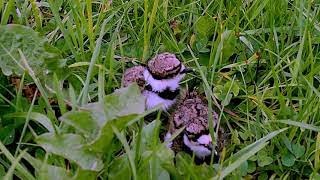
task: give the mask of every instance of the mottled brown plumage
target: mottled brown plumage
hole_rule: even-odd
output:
[[[135,67],[128,68],[123,74],[122,81],[122,85],[125,87],[129,86],[132,83],[136,82],[139,86],[142,91],[144,87],[146,82],[145,81],[143,73],[145,69],[145,67],[141,66],[133,66]]]
[[[173,123],[171,126],[171,131],[175,130],[173,129],[178,129],[184,126],[187,128],[185,130],[189,133],[194,134],[198,134],[208,130],[209,125],[208,124],[208,106],[205,97],[200,96],[197,92],[193,91],[194,92],[187,93],[185,97],[186,98],[181,99],[180,103],[177,106],[177,108],[173,113],[171,117],[171,122]],[[214,125],[217,123],[218,117],[217,113],[213,111],[213,115],[212,117],[214,121]]]
[[[186,93],[185,97],[181,99],[175,110],[172,114],[169,121],[169,134],[174,134],[176,130],[182,127],[186,127],[183,131],[172,143],[172,149],[176,152],[182,151],[188,149],[195,152],[198,157],[202,159],[211,154],[212,142],[211,137],[209,133],[209,124],[208,120],[209,114],[207,102],[204,96],[199,95],[196,91]],[[214,126],[216,125],[218,120],[218,115],[214,111],[211,117]]]
[[[167,53],[162,53],[157,55],[152,59],[148,62],[148,69],[153,76],[158,79],[165,79],[170,78],[176,75],[180,72],[181,68],[182,65],[180,61],[174,54],[169,53],[165,52]]]

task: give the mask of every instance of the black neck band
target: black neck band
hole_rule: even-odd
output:
[[[153,91],[152,87],[150,84],[145,87],[145,89],[149,91],[151,91],[157,94],[158,94],[158,96],[164,99],[170,100],[174,100],[179,94],[180,93],[180,89],[178,87],[177,89],[173,91],[168,88],[165,89],[165,90],[161,92]]]
[[[158,93],[159,96],[164,99],[174,100],[179,94],[180,93],[180,89],[175,89],[177,90],[172,91],[168,89],[165,90],[165,91]]]

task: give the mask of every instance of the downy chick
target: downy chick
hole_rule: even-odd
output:
[[[139,65],[126,69],[125,72],[123,74],[122,79],[122,83],[123,87],[126,87],[135,82],[137,83],[141,91],[143,91],[145,87],[146,82],[145,81],[143,73],[146,68],[143,66]]]
[[[151,109],[160,104],[163,110],[168,110],[176,101],[180,93],[180,87],[179,82],[184,78],[185,74],[191,71],[191,69],[186,68],[174,54],[168,53],[162,53],[157,55],[152,59],[148,63],[146,68],[143,73],[146,84],[145,91],[144,89],[143,94],[146,98],[146,105],[147,109]]]
[[[163,110],[167,110],[175,103],[180,92],[180,87],[179,83],[182,80],[186,73],[190,72],[191,70],[185,67],[175,55],[170,53],[162,53],[157,55],[147,63],[146,67],[142,66],[136,66],[129,68],[125,71],[123,75],[122,82],[123,86],[125,87],[134,82],[138,84],[140,88],[142,93],[146,99],[146,108],[150,109],[160,105]]]
[[[198,93],[194,91],[188,93],[184,99],[178,104],[176,110],[172,114],[169,121],[169,130],[164,140],[168,140],[172,135],[177,130],[185,126],[185,128],[181,134],[171,142],[169,142],[169,146],[175,151],[180,151],[186,148],[195,154],[197,158],[202,159],[202,160],[211,155],[213,146],[211,136],[209,132],[208,113],[208,106],[206,102],[205,98],[197,94]],[[218,114],[214,111],[212,115],[213,125],[216,126],[218,119]]]

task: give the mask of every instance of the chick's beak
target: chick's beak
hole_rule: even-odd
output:
[[[195,71],[191,68],[187,68],[183,69],[180,73],[181,74],[191,73]]]

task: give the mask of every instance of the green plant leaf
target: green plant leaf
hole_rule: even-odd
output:
[[[288,151],[286,151],[286,153],[282,155],[281,160],[282,164],[285,166],[289,167],[293,166],[295,162],[295,158],[294,155],[293,155]]]
[[[233,93],[234,96],[236,96],[240,93],[239,92],[240,89],[238,84],[237,81],[233,81],[232,83],[232,81],[228,81],[224,86],[224,91],[228,92],[229,88],[230,89],[230,93]]]
[[[21,75],[24,70],[21,65],[17,65],[21,64],[20,59],[21,59],[18,50],[22,51],[28,61],[28,63],[33,70],[38,75],[43,75],[47,69],[53,70],[60,68],[64,66],[65,64],[64,60],[62,60],[59,50],[48,44],[46,40],[39,35],[39,34],[29,27],[20,25],[12,24],[0,26],[0,67],[3,73],[8,76],[12,74],[16,74]]]
[[[106,96],[104,100],[104,110],[106,114],[107,119],[111,120],[116,118],[120,116],[125,116],[133,114],[142,114],[145,110],[145,100],[141,93],[139,88],[137,84],[135,83],[128,87],[119,89],[115,91],[115,92],[111,94]]]
[[[266,172],[262,172],[264,173],[259,174],[258,179],[259,180],[268,180],[268,174]]]
[[[61,167],[50,165],[43,162],[31,156],[31,155],[27,153],[22,157],[26,160],[32,165],[36,172],[36,175],[37,179],[41,179],[54,180],[59,179],[64,180],[72,178],[70,172],[67,172],[67,170]]]
[[[74,134],[62,134],[58,135],[53,133],[47,133],[40,135],[36,140],[37,143],[48,152],[61,156],[74,162],[80,166],[83,170],[99,171],[103,168],[103,163],[99,156],[84,146],[85,142],[85,141],[80,135]]]
[[[167,171],[162,169],[157,177],[158,180],[170,180],[170,176],[168,172]]]
[[[248,162],[246,161],[243,163],[242,163],[238,169],[240,173],[241,176],[245,176],[247,174],[248,168]]]
[[[223,106],[227,106],[230,102],[232,98],[232,93],[231,95],[230,93],[226,95],[221,103]]]
[[[152,145],[153,141],[154,133],[157,128],[158,128],[159,124],[160,123],[156,123],[156,121],[152,121],[152,122],[144,126],[142,130],[141,147],[142,151],[144,151],[149,150]]]
[[[236,36],[234,31],[227,31],[229,32],[225,32],[220,36],[222,36],[223,46],[222,51],[224,60],[227,61],[230,57],[232,55],[236,52],[236,48],[237,42],[239,42],[237,37]]]
[[[314,172],[310,175],[310,179],[314,179],[315,180],[320,179],[320,174],[316,172]]]
[[[15,166],[15,169],[14,174],[20,178],[21,179],[28,179],[32,180],[35,179],[31,173],[22,165],[18,162],[15,160],[17,160],[9,151],[1,141],[0,142],[0,149],[3,155],[9,160],[11,164]],[[26,150],[25,150],[22,152],[26,152]],[[2,158],[1,161],[3,161]],[[8,165],[7,167],[9,167]]]
[[[266,143],[260,144],[260,143],[251,148],[238,159],[234,162],[222,170],[220,175],[213,178],[216,179],[222,179],[228,175],[235,169],[239,167],[243,162],[249,159],[249,158],[260,150],[264,148],[268,143]]]
[[[187,175],[193,174],[191,173],[194,172],[189,170],[192,169],[192,165],[191,163],[187,163],[187,162],[191,162],[192,160],[193,159],[189,155],[184,152],[179,152],[178,154],[177,152],[176,159],[176,163],[175,167],[176,167],[178,172],[182,175],[189,176]]]
[[[107,122],[100,130],[100,132],[96,138],[89,144],[87,146],[96,152],[100,152],[101,153],[106,151],[114,136],[114,134],[112,131],[112,126],[117,127],[117,128],[122,130],[128,123],[129,122],[134,120],[138,120],[143,117],[141,117],[136,115],[129,115],[131,116],[126,116],[120,117],[117,119],[110,121]]]
[[[207,36],[211,36],[213,34],[215,25],[215,20],[211,17],[208,15],[203,16],[199,17],[199,18],[196,23],[196,32],[200,34],[200,35]]]
[[[211,50],[207,48],[208,42],[208,37],[200,34],[201,35],[197,35],[196,38],[196,44],[195,44],[198,51],[202,53],[206,53],[210,51]]]
[[[134,157],[132,152],[129,146],[128,141],[127,141],[125,136],[118,131],[120,130],[116,129],[113,125],[112,128],[112,129],[115,134],[121,143],[124,148],[126,153],[128,157],[129,162],[133,176],[133,179],[136,179],[137,175],[136,174],[136,167],[134,161]]]
[[[216,85],[213,90],[214,94],[219,100],[223,100],[224,96],[225,96],[223,90],[224,92],[224,86],[220,85]]]
[[[4,166],[0,164],[0,177],[1,179],[5,176],[6,172],[4,167],[2,167]]]
[[[112,125],[121,131],[130,121],[135,121],[143,117],[143,114],[145,110],[145,98],[141,95],[140,90],[137,84],[133,84],[125,88],[119,89],[113,93],[106,96],[103,101],[104,103],[103,105],[102,102],[95,103],[91,103],[84,106],[78,111],[73,112],[69,112],[63,115],[60,119],[64,122],[72,126],[83,134],[86,139],[87,137],[88,144],[88,148],[90,148],[94,151],[102,153],[107,149],[110,143],[114,136],[112,129]]]
[[[258,156],[258,160],[257,163],[258,161],[258,166],[261,167],[267,166],[268,165],[272,163],[273,161],[272,157],[266,156]]]
[[[257,155],[257,162],[259,167],[263,167],[268,165],[272,163],[273,162],[273,158],[269,156],[268,157],[268,153],[267,150],[262,150],[258,152]]]
[[[151,150],[146,150],[142,153],[142,157],[141,166],[139,166],[138,173],[138,179],[149,179],[153,176],[154,177],[160,178],[160,176],[165,176],[164,179],[169,171],[170,173],[170,168],[174,167],[173,164],[174,155],[173,151],[169,148],[163,143],[155,147],[149,148]]]
[[[86,170],[82,170],[80,167],[76,173],[76,175],[71,179],[76,180],[96,180],[97,178],[98,172]]]
[[[130,171],[130,166],[128,160],[128,158],[124,155],[115,159],[110,166],[110,170],[108,174],[108,179],[114,180],[123,179],[131,179],[132,173],[132,171]]]
[[[228,81],[222,86],[223,85],[218,85],[214,87],[213,91],[216,97],[221,101],[222,101],[222,105],[227,106],[230,102],[233,96],[238,96],[240,90],[239,83],[238,85],[237,81]]]
[[[299,144],[293,144],[291,145],[292,149],[292,153],[296,156],[294,157],[299,158],[304,155],[305,151],[305,147]]]
[[[118,117],[144,113],[145,109],[145,100],[140,91],[139,86],[135,83],[125,88],[118,89],[113,93],[106,96],[103,101],[105,103],[90,103],[83,106],[82,110],[91,112],[93,118],[99,126],[103,126],[107,122],[118,118]],[[61,118],[64,119],[64,117]]]
[[[254,173],[252,172],[256,171],[256,163],[254,161],[250,161],[249,159],[248,163],[248,167],[247,172],[250,173]]]
[[[231,139],[233,143],[239,145],[241,143],[239,137],[238,132],[239,131],[236,130],[232,131],[232,134]]]
[[[40,113],[35,112],[31,112],[29,115],[29,118],[40,124],[44,127],[50,132],[54,132],[54,128],[52,124],[52,123],[48,117]],[[6,118],[26,118],[28,114],[27,112],[17,112],[15,113],[11,113],[4,116]]]
[[[5,145],[9,145],[9,144],[13,143],[15,136],[15,126],[13,125],[8,125],[4,127],[0,127],[0,138],[1,142]]]
[[[69,112],[62,116],[60,119],[67,124],[71,125],[72,126],[77,130],[84,135],[85,138],[89,140],[93,140],[97,135],[98,137],[99,130],[99,126],[96,117],[94,117],[92,112],[86,111],[79,111],[75,112]]]

